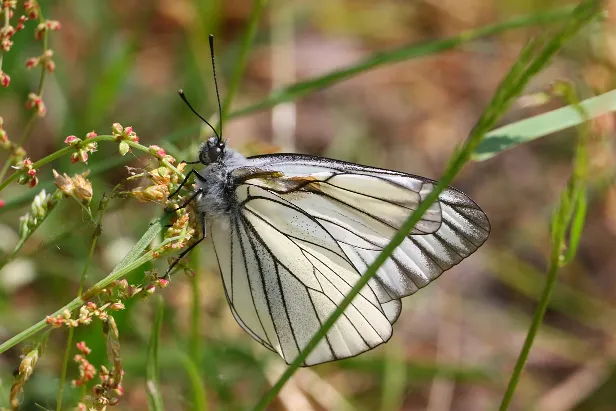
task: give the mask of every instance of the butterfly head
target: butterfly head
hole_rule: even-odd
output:
[[[199,161],[204,165],[209,165],[213,163],[218,162],[222,159],[225,149],[225,142],[216,136],[213,136],[201,145],[199,156]]]

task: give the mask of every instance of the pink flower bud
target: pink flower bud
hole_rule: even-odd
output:
[[[41,23],[37,26],[37,27],[35,31],[35,39],[38,40],[42,39],[43,35],[47,28],[46,28],[45,24]]]
[[[117,302],[113,303],[112,303],[109,308],[110,310],[117,311],[125,309],[125,308],[124,304],[120,301]]]
[[[81,162],[86,163],[87,163],[88,159],[88,153],[84,150],[80,150],[79,153],[79,158]]]
[[[97,133],[94,131],[92,131],[86,134],[86,138],[92,138],[97,137]]]
[[[1,71],[0,72],[0,84],[1,86],[6,88],[7,87],[10,85],[10,76],[9,76],[5,73]]]
[[[55,62],[51,60],[47,60],[45,63],[45,68],[49,73],[53,73],[55,70]]]
[[[167,287],[169,283],[169,280],[162,278],[160,279],[158,279],[158,286],[162,289]]]
[[[71,155],[70,163],[71,162],[73,164],[79,161],[80,157],[78,152],[76,152]]]
[[[57,31],[61,29],[61,26],[60,22],[53,20],[47,20],[45,24],[46,28],[53,31]]]
[[[24,9],[27,14],[29,19],[37,19],[38,17],[38,11],[39,13],[38,5],[31,0],[26,0],[24,3]]]
[[[85,342],[83,341],[76,343],[76,345],[77,349],[83,353],[85,355],[87,355],[91,353],[91,349],[88,347],[87,347]]]
[[[73,146],[81,142],[81,139],[80,139],[73,135],[71,135],[65,138],[64,143],[68,145]]]
[[[26,60],[26,67],[27,69],[31,69],[35,67],[39,64],[40,60],[41,59],[37,57],[33,57]]]
[[[164,157],[166,154],[164,150],[164,149],[157,145],[150,145],[148,148],[151,154],[152,154],[156,155],[160,157]]]
[[[0,208],[3,208],[5,206],[6,202],[4,200],[0,199]]]
[[[112,133],[114,136],[118,136],[122,134],[123,130],[123,127],[118,123],[113,123],[112,126]]]

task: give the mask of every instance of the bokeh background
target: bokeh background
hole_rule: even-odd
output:
[[[507,151],[485,162],[469,164],[454,182],[480,205],[492,221],[492,233],[487,243],[475,254],[443,275],[438,281],[405,301],[391,342],[356,358],[298,371],[271,409],[306,410],[491,410],[498,406],[543,286],[550,249],[549,218],[570,175],[575,129]],[[46,18],[60,21],[62,29],[49,35],[57,70],[45,82],[46,118],[38,119],[25,146],[29,157],[36,160],[62,147],[67,135],[108,134],[113,122],[133,126],[143,144],[159,144],[177,158],[191,160],[207,132],[175,94],[182,87],[192,104],[207,117],[217,112],[207,36],[216,35],[217,72],[223,99],[237,63],[254,4],[248,0],[40,1]],[[454,148],[464,140],[525,41],[559,24],[529,26],[467,41],[445,51],[430,51],[410,60],[363,71],[344,81],[277,106],[233,117],[224,123],[224,134],[232,146],[249,155],[280,150],[316,154],[438,178]],[[565,6],[561,1],[431,0],[330,0],[296,1],[270,0],[260,17],[231,113],[263,100],[275,90],[356,64],[378,51],[434,41],[524,15],[532,15]],[[596,123],[603,149],[594,150],[588,218],[576,261],[561,271],[545,322],[536,341],[511,409],[521,410],[616,410],[616,306],[616,191],[613,186],[612,118],[606,117]],[[285,367],[278,356],[255,343],[234,321],[227,306],[213,255],[208,244],[192,254],[196,277],[177,275],[163,294],[165,315],[160,344],[160,385],[167,410],[196,409],[188,375],[197,370],[211,409],[238,410],[253,406]],[[0,340],[6,340],[74,298],[93,230],[76,202],[64,201],[35,233],[14,261],[0,270]],[[616,37],[609,20],[586,29],[569,44],[554,63],[531,82],[527,97],[520,100],[501,123],[518,120],[563,105],[557,98],[540,105],[531,97],[561,79],[572,83],[583,98],[613,89]],[[146,408],[146,347],[152,327],[153,301],[137,299],[116,315],[125,370],[123,397],[115,409],[138,410]],[[89,285],[106,275],[162,211],[159,206],[115,198],[104,219],[103,230],[88,275]],[[31,117],[23,107],[28,93],[36,89],[40,72],[25,70],[25,60],[42,52],[31,25],[15,36],[13,49],[4,55],[3,70],[11,75],[11,87],[0,90],[0,111],[8,136],[19,135]],[[32,379],[26,386],[22,410],[54,409],[66,334],[63,328],[52,333]],[[102,144],[87,164],[70,164],[67,157],[53,163],[53,169],[71,174],[91,168],[95,202],[128,175],[125,166],[146,167],[148,163],[133,156],[120,157],[114,144]],[[32,190],[14,184],[0,194],[6,205],[0,211],[0,249],[9,254],[16,242],[19,222],[34,194],[52,180],[50,166],[39,171],[40,185]],[[105,342],[100,323],[76,329],[75,341],[84,340],[93,351],[89,358],[94,365],[106,364]],[[19,363],[19,348],[0,355],[0,405],[5,407],[13,371]],[[82,391],[67,386],[65,408],[74,406]],[[129,281],[138,283],[145,269],[166,269],[161,261],[130,274]],[[180,352],[190,353],[192,366],[178,360]],[[76,378],[77,366],[70,361],[68,379]],[[616,2],[608,2],[608,9],[616,10]]]

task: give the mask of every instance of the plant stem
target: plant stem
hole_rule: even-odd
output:
[[[36,112],[32,113],[30,118],[25,126],[18,143],[21,147],[25,143],[30,134],[30,133],[38,115]],[[39,97],[43,97],[44,86],[47,70],[44,64],[40,64],[41,71],[39,79],[39,82],[36,93]],[[49,50],[48,41],[49,30],[44,30],[42,33],[43,51],[43,55]],[[39,4],[39,14],[38,12],[39,20],[39,24],[45,24],[46,20],[43,15],[42,11]]]
[[[164,301],[161,296],[155,296],[154,300],[155,306],[155,317],[152,326],[150,340],[148,347],[148,360],[146,366],[146,392],[148,396],[149,409],[156,411],[164,411],[164,406],[158,380],[159,367],[158,360],[159,342],[163,319],[164,309]]]
[[[7,3],[2,3],[7,6],[3,8],[2,9],[4,19],[3,23],[3,27],[6,28],[10,25],[10,8]],[[0,71],[2,70],[3,58],[5,52],[0,52]]]
[[[35,170],[67,154],[73,153],[76,149],[75,147],[67,146],[39,160],[31,165]],[[109,135],[100,135],[83,141],[84,144],[103,142],[118,142],[118,140],[115,136]],[[18,179],[24,172],[23,170],[18,170],[9,177],[4,182],[0,183],[0,191],[1,191],[12,182]],[[180,171],[168,161],[164,159],[159,160],[167,167],[176,173],[180,178],[184,179],[184,174]],[[129,146],[146,153],[150,153],[149,148],[136,142],[126,141]]]
[[[586,213],[586,192],[588,172],[588,158],[587,143],[590,132],[587,122],[579,124],[577,141],[573,163],[573,172],[567,188],[563,191],[559,205],[552,219],[552,247],[546,283],[539,299],[539,305],[536,310],[522,348],[518,357],[500,406],[499,410],[504,411],[508,410],[528,358],[539,328],[542,323],[549,304],[551,295],[556,283],[558,269],[571,261],[575,255]],[[571,105],[575,106],[582,118],[589,120],[588,114],[580,104],[578,99],[571,87],[567,87],[565,97]],[[567,233],[569,233],[569,249],[567,249]]]
[[[194,361],[198,362],[200,358],[200,335],[199,331],[200,319],[200,301],[199,278],[196,273],[191,278],[191,287],[192,297],[191,306],[190,329],[189,352]],[[191,257],[191,266],[198,270],[200,263],[198,253],[194,253]]]
[[[7,158],[6,162],[3,165],[1,170],[0,171],[0,181],[2,181],[8,170],[10,166],[11,160],[10,162],[10,158]]]
[[[283,102],[294,100],[302,96],[333,85],[374,68],[421,57],[452,49],[470,41],[504,32],[510,30],[537,25],[543,25],[565,21],[571,14],[572,7],[566,7],[555,10],[517,17],[510,20],[492,25],[466,31],[448,38],[424,43],[409,45],[389,51],[376,53],[354,65],[334,71],[328,74],[297,83],[275,91],[263,100],[247,107],[232,112],[228,117],[232,118],[249,114],[253,112],[271,107]]]
[[[529,329],[515,366],[506,391],[499,409],[501,411],[507,410],[512,399],[532,346],[538,330],[541,325],[548,306],[551,294],[557,277],[558,267],[558,261],[552,258],[550,262],[546,283],[540,298],[538,307],[535,312]]]
[[[50,315],[55,316],[61,314],[68,309],[70,313],[89,300],[114,281],[119,279],[145,263],[154,259],[153,251],[143,252],[148,246],[165,227],[168,222],[168,217],[163,217],[152,224],[146,232],[125,257],[114,269],[111,273],[84,292],[84,293]],[[6,341],[0,345],[0,354],[48,327],[45,319],[44,319],[35,324]],[[177,241],[181,237],[173,237],[165,240],[161,243],[161,247],[173,241]]]
[[[93,257],[98,238],[100,237],[101,231],[101,224],[104,211],[104,207],[103,205],[106,200],[103,198],[100,202],[98,219],[92,238],[92,242],[90,251],[83,268],[80,280],[77,296],[81,297],[86,281],[88,268]],[[56,411],[61,411],[62,407],[63,395],[65,381],[69,358],[72,347],[72,343],[74,332],[74,328],[70,327],[68,331],[67,341],[65,351],[62,367],[60,381],[59,392],[58,390]]]
[[[242,41],[239,58],[236,62],[231,80],[227,91],[227,95],[223,103],[221,120],[219,119],[221,125],[225,118],[226,119],[231,106],[232,101],[237,91],[245,68],[247,56],[255,36],[258,23],[260,19],[261,13],[268,0],[254,0],[248,26]]]

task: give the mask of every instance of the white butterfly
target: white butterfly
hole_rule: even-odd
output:
[[[172,198],[194,172],[196,179],[196,191],[184,206],[195,200],[204,235],[182,253],[179,258],[186,254],[210,233],[221,273],[226,297],[235,319],[254,339],[278,354],[290,365],[408,217],[435,187],[435,181],[423,177],[324,158],[295,154],[274,154],[246,158],[225,145],[221,134],[193,109],[180,90],[180,95],[194,113],[213,129],[216,136],[201,145],[198,162],[206,167],[200,172],[191,170]],[[447,188],[431,206],[404,241],[381,267],[307,358],[304,365],[312,365],[357,355],[388,341],[401,310],[401,298],[412,294],[477,250],[487,239],[490,229],[488,218],[468,196],[453,188]],[[210,46],[215,79],[213,39],[210,35]]]
[[[205,169],[197,173],[195,199],[200,219],[212,238],[224,285],[225,294],[235,319],[255,339],[291,363],[321,326],[410,214],[435,186],[435,181],[418,176],[318,157],[294,154],[273,154],[246,158],[226,146],[220,138],[212,137],[202,145],[199,158]],[[453,188],[447,188],[428,210],[409,235],[356,298],[307,359],[305,366],[354,356],[386,342],[392,336],[392,326],[401,312],[401,298],[412,294],[472,253],[487,240],[490,229],[488,218],[468,196]]]

